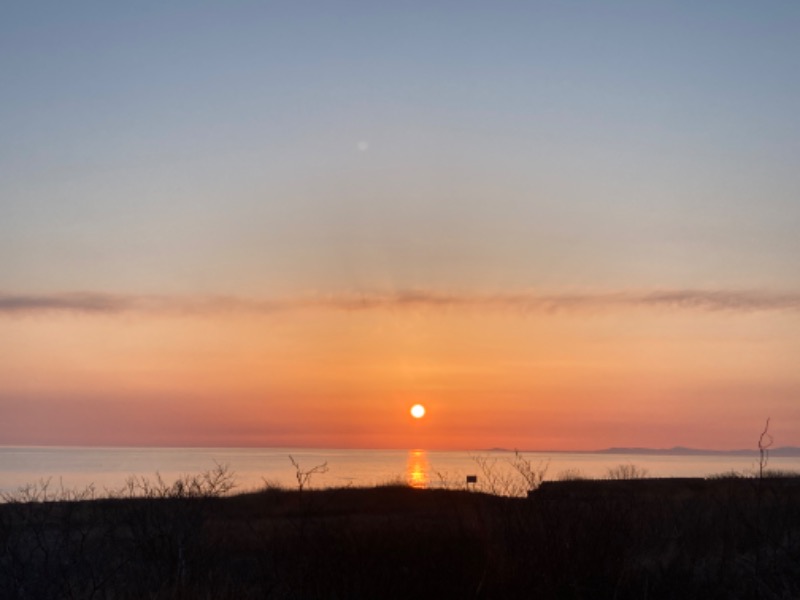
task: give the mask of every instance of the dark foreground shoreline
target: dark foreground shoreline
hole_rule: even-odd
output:
[[[417,490],[402,486],[294,491],[274,490],[220,497],[174,492],[161,497],[0,503],[0,599],[81,598],[114,599],[383,598],[800,598],[800,478],[733,478],[546,482],[528,498],[510,498],[460,490]]]

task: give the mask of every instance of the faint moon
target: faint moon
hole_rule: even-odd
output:
[[[365,152],[369,147],[369,143],[366,141],[362,140],[357,143],[357,149],[362,152]]]
[[[425,407],[420,404],[416,404],[410,408],[410,414],[416,419],[420,419],[425,415],[426,411]]]

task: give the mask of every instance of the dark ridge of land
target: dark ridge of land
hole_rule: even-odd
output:
[[[699,449],[676,446],[676,447],[665,449],[641,448],[610,448],[598,451],[596,453],[607,454],[630,454],[653,455],[700,456],[738,456],[757,457],[761,454],[759,450],[746,449],[732,450],[717,450]],[[788,446],[790,447],[780,447],[768,449],[768,455],[772,457],[800,457],[800,448]]]
[[[181,489],[172,487],[170,497],[0,503],[0,597],[8,599],[36,598],[160,599],[457,598],[631,599],[636,598],[800,598],[800,478],[719,478],[711,479],[660,479],[546,482],[527,498],[509,498],[461,490],[417,490],[402,486],[294,491],[274,490],[220,497],[183,495]]]

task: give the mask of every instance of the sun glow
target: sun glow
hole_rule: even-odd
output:
[[[425,415],[426,411],[425,407],[420,404],[416,404],[410,408],[410,412],[412,416],[416,419],[420,419]]]

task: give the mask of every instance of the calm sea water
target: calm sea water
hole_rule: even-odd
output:
[[[158,472],[167,483],[183,475],[197,474],[214,468],[216,464],[227,465],[234,473],[238,491],[259,489],[267,483],[292,488],[297,486],[296,471],[288,457],[293,457],[304,471],[327,462],[327,472],[311,476],[311,487],[369,486],[394,482],[408,483],[418,487],[462,487],[467,475],[477,474],[481,483],[485,482],[479,462],[486,464],[495,472],[506,472],[513,453],[497,451],[487,452],[405,450],[361,450],[230,448],[86,448],[64,447],[0,447],[0,492],[14,492],[22,486],[49,480],[52,489],[82,490],[91,485],[100,494],[120,489],[132,475],[154,478]],[[583,453],[527,453],[521,454],[535,466],[546,467],[546,479],[558,479],[566,472],[591,477],[603,477],[609,468],[622,464],[633,464],[655,477],[682,477],[705,476],[731,471],[750,473],[757,469],[757,458],[733,456],[683,456]],[[769,458],[770,469],[800,470],[800,458]]]

